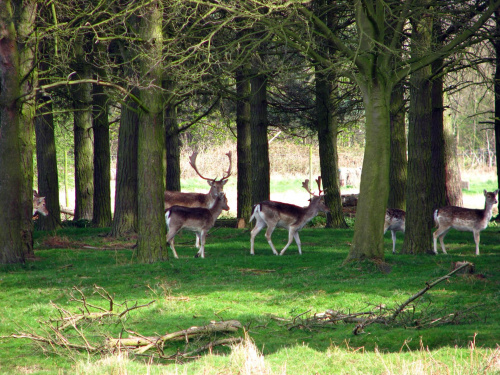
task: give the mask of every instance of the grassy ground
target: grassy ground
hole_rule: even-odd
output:
[[[69,297],[75,286],[85,294],[90,304],[108,307],[94,292],[94,285],[104,288],[112,295],[116,303],[152,304],[129,314],[121,325],[111,320],[98,325],[84,323],[81,328],[90,342],[103,342],[104,337],[129,336],[124,328],[148,336],[175,331],[215,321],[235,319],[244,324],[248,339],[235,348],[214,348],[212,353],[181,362],[151,361],[148,356],[130,357],[123,352],[105,356],[81,354],[62,349],[57,356],[45,346],[41,347],[26,339],[0,339],[0,374],[27,373],[133,374],[137,373],[224,374],[363,374],[500,373],[500,355],[499,350],[500,322],[500,230],[491,226],[481,235],[481,256],[475,258],[472,234],[451,231],[445,239],[449,255],[429,256],[392,255],[390,235],[386,235],[386,257],[389,273],[381,272],[378,265],[372,263],[343,265],[352,236],[352,230],[305,228],[301,233],[304,254],[300,257],[294,244],[283,257],[274,257],[261,232],[256,241],[256,256],[249,256],[249,231],[218,227],[208,236],[205,259],[195,259],[194,235],[188,232],[175,239],[180,258],[153,264],[135,264],[132,247],[134,238],[113,240],[102,236],[107,230],[70,228],[54,233],[36,232],[36,258],[23,266],[4,267],[0,271],[0,337],[19,332],[43,333],[44,321],[57,316],[51,302],[69,311],[78,312],[79,305]],[[353,335],[354,323],[341,323],[334,326],[315,327],[302,320],[329,309],[351,312],[367,311],[382,305],[390,309],[405,301],[431,281],[447,274],[455,261],[471,260],[477,268],[474,275],[456,275],[432,289],[407,311],[405,323],[392,326],[372,324],[359,335]],[[166,354],[195,349],[201,344],[181,342],[164,348]],[[273,239],[279,249],[286,241],[286,231],[276,229]],[[459,312],[454,324],[439,325],[440,320]],[[401,247],[402,236],[398,236],[397,248]],[[417,322],[430,325],[418,329]]]

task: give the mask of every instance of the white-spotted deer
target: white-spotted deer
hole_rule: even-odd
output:
[[[301,207],[291,204],[273,201],[263,201],[254,206],[250,222],[255,218],[256,224],[252,231],[250,240],[251,244],[250,254],[254,256],[254,241],[256,236],[263,228],[267,226],[265,236],[274,254],[278,256],[278,253],[271,239],[272,234],[276,226],[288,229],[288,242],[279,254],[283,255],[294,239],[298,247],[299,254],[302,254],[301,248],[301,244],[298,232],[311,220],[317,215],[319,211],[326,212],[330,212],[329,208],[325,204],[324,197],[321,193],[321,177],[318,177],[317,182],[319,190],[318,196],[311,192],[308,186],[310,180],[305,180],[302,185],[311,195],[310,204],[306,207]]]
[[[479,255],[480,232],[486,228],[492,216],[492,209],[494,205],[498,203],[497,198],[498,190],[491,192],[484,190],[485,200],[485,209],[474,209],[452,206],[445,206],[434,211],[434,220],[438,228],[433,234],[434,252],[437,255],[437,239],[439,238],[443,253],[446,254],[446,252],[443,240],[448,231],[452,228],[461,231],[468,231],[473,232],[476,249],[476,255]]]
[[[208,182],[210,189],[208,193],[190,193],[174,191],[165,191],[164,196],[165,205],[164,206],[165,211],[175,205],[187,207],[197,207],[208,208],[212,207],[217,197],[223,190],[224,185],[227,183],[228,179],[231,175],[231,169],[232,165],[231,152],[226,153],[229,159],[229,167],[227,171],[220,180],[207,178],[201,175],[196,166],[197,151],[190,156],[190,164],[195,171],[200,177]]]
[[[396,232],[398,231],[405,232],[405,211],[400,209],[392,208],[388,208],[385,215],[384,230],[384,235],[389,229],[391,232],[393,244],[393,254],[395,254],[396,238]]]
[[[46,207],[45,197],[43,197],[39,196],[36,190],[33,190],[33,213],[32,215],[34,218],[37,213],[37,212],[43,215],[43,216],[47,216],[49,213]]]
[[[204,258],[204,249],[206,237],[208,232],[213,226],[216,220],[223,210],[229,210],[226,194],[222,192],[216,196],[214,204],[209,208],[195,207],[173,206],[166,211],[165,218],[168,228],[167,239],[167,243],[169,243],[175,258],[178,258],[174,245],[174,236],[182,229],[187,229],[195,232],[197,239],[197,248],[199,242],[200,246],[198,253],[194,256]]]

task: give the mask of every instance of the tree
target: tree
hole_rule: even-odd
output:
[[[139,31],[139,35],[143,43],[143,50],[139,57],[141,69],[141,80],[140,99],[143,105],[139,112],[138,155],[138,235],[137,254],[139,262],[150,263],[167,258],[166,233],[164,218],[164,180],[163,159],[164,141],[163,110],[163,96],[161,91],[162,69],[162,55],[163,41],[162,30],[163,8],[160,1],[153,1],[142,9]]]

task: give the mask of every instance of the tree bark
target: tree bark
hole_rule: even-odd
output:
[[[404,86],[400,82],[394,89],[391,94],[390,115],[390,125],[391,129],[390,136],[390,156],[389,179],[389,194],[387,207],[391,208],[406,209],[406,193],[407,171],[408,164],[407,159],[406,135],[405,122],[406,113],[404,95]]]
[[[495,52],[495,61],[494,84],[495,117],[494,120],[495,137],[496,157],[496,164],[498,184],[498,188],[500,189],[500,9],[497,9],[494,14],[495,14],[495,34],[496,38],[493,38],[493,44]]]
[[[72,86],[74,127],[75,198],[75,221],[83,219],[92,221],[93,197],[93,170],[92,121],[91,84],[87,83],[80,83],[82,84]],[[75,43],[74,78],[79,80],[84,79],[90,79],[91,77],[89,64],[85,61],[84,42],[85,36],[80,34],[76,39]]]
[[[108,97],[104,90],[103,86],[93,84],[93,121],[94,143],[94,172],[93,176],[94,180],[93,213],[92,223],[98,227],[108,227],[112,224],[111,205],[111,201],[110,150],[110,141],[108,111]]]
[[[327,227],[344,228],[348,227],[343,215],[338,168],[337,136],[338,132],[338,125],[334,105],[336,89],[334,80],[332,75],[326,75],[316,71],[316,112],[321,175],[325,192],[325,203],[330,209],[330,213],[327,214]],[[314,191],[314,187],[310,190]]]
[[[236,107],[237,139],[237,210],[238,226],[246,226],[251,215],[252,207],[252,162],[250,112],[250,99],[251,89],[249,77],[249,67],[245,65],[238,68],[236,74],[236,87],[237,99]]]
[[[140,90],[140,99],[147,110],[141,109],[139,113],[138,164],[138,237],[137,256],[139,261],[143,263],[151,263],[168,258],[166,240],[166,228],[164,218],[164,193],[165,187],[164,180],[163,158],[165,139],[163,116],[163,97],[161,89],[162,67],[162,49],[163,43],[162,30],[163,8],[159,1],[154,1],[144,8],[140,24],[140,35],[144,43],[144,50],[140,56],[141,77],[145,87]]]
[[[270,199],[270,174],[269,151],[268,137],[267,96],[267,77],[255,71],[251,79],[250,121],[251,131],[251,144],[252,172],[259,172],[257,173],[252,173],[252,203],[256,204],[262,201]]]
[[[138,195],[137,172],[138,144],[138,128],[139,118],[137,112],[138,105],[130,99],[122,105],[121,112],[120,125],[118,141],[117,171],[116,178],[115,205],[111,236],[116,237],[122,236],[129,233],[137,232],[138,212]],[[138,90],[132,90],[132,94],[138,96]]]
[[[171,102],[165,109],[165,114],[166,154],[166,190],[173,191],[181,191],[181,178],[180,155],[180,147],[179,132],[177,120],[177,107],[175,103]]]

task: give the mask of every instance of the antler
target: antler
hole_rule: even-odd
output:
[[[309,192],[310,195],[314,196],[315,194],[310,191],[309,186],[309,179],[307,179],[302,183],[302,187],[308,192]]]
[[[229,160],[229,166],[228,170],[225,174],[221,179],[221,181],[224,180],[228,179],[231,175],[232,173],[231,168],[232,170],[232,153],[230,150],[229,152],[225,154],[228,156]]]
[[[319,191],[318,195],[322,195],[320,194],[324,191],[321,190],[321,184],[322,180],[321,176],[318,176],[317,180],[316,178],[316,182],[318,186],[318,191]]]
[[[197,174],[203,179],[212,181],[216,181],[217,178],[211,179],[212,178],[207,178],[201,175],[196,166],[196,160],[198,153],[199,152],[193,152],[189,159],[190,160],[190,164]],[[228,179],[231,176],[232,172],[231,173],[232,165],[232,154],[230,150],[226,155],[228,156],[229,160],[229,166],[228,170],[221,179],[221,181]]]
[[[207,178],[201,175],[196,166],[196,160],[198,153],[199,152],[193,152],[193,154],[189,157],[190,163],[190,164],[195,171],[201,178],[206,180],[215,181],[215,179],[213,179]]]

